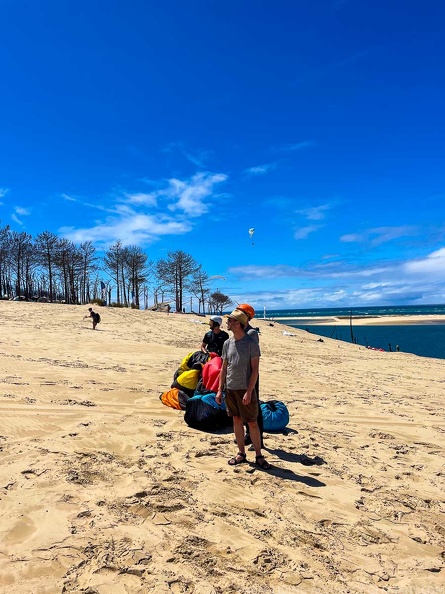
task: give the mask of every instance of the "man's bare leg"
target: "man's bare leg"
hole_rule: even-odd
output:
[[[249,427],[249,431],[253,446],[254,446],[256,457],[262,456],[261,447],[261,438],[259,429],[257,421],[253,421],[248,423]]]
[[[235,436],[239,451],[241,454],[245,454],[244,434],[244,430],[243,423],[241,417],[237,416],[233,416],[233,425]]]

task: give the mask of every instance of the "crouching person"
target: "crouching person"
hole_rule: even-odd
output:
[[[236,441],[238,446],[238,453],[228,461],[228,465],[235,465],[247,462],[245,450],[243,421],[248,424],[252,443],[254,447],[256,456],[256,464],[263,469],[268,469],[272,466],[267,462],[261,451],[261,439],[257,421],[259,404],[255,392],[255,385],[258,377],[260,352],[258,343],[249,335],[245,333],[244,329],[248,321],[247,315],[237,309],[227,316],[227,328],[234,334],[223,345],[222,357],[223,361],[216,400],[220,404],[222,400],[222,392],[225,386],[227,414],[232,417]]]

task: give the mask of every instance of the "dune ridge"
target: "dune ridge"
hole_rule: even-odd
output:
[[[266,473],[250,464],[229,467],[226,460],[237,451],[230,432],[205,433],[193,430],[184,423],[183,413],[161,405],[158,395],[170,386],[174,371],[185,354],[198,348],[208,325],[198,316],[101,308],[102,322],[93,333],[90,321],[82,319],[87,307],[50,304],[0,302],[0,510],[0,591],[12,594],[231,593],[399,593],[443,592],[445,581],[445,478],[444,361],[402,353],[379,352],[314,335],[276,323],[256,320],[261,332],[261,399],[283,399],[290,411],[289,434],[265,434],[266,455],[274,468]]]

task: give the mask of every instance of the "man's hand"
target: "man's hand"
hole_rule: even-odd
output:
[[[252,392],[250,391],[246,391],[243,398],[243,404],[246,405],[250,404],[252,395]]]
[[[218,390],[216,394],[215,401],[216,399],[217,404],[221,404],[222,402],[222,390]]]

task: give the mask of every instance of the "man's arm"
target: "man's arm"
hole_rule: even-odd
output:
[[[207,333],[206,333],[203,338],[203,340],[201,346],[201,351],[205,353],[208,353],[208,348],[207,348],[209,340],[208,339]],[[206,340],[207,338],[207,342]]]
[[[256,382],[258,378],[259,372],[259,357],[250,359],[251,367],[251,373],[249,383],[245,394],[243,398],[243,404],[248,405],[251,401],[252,392],[255,387]]]
[[[220,374],[219,381],[218,390],[216,394],[216,401],[219,405],[222,401],[222,392],[225,385],[226,378],[227,372],[227,360],[224,359],[223,362]]]

